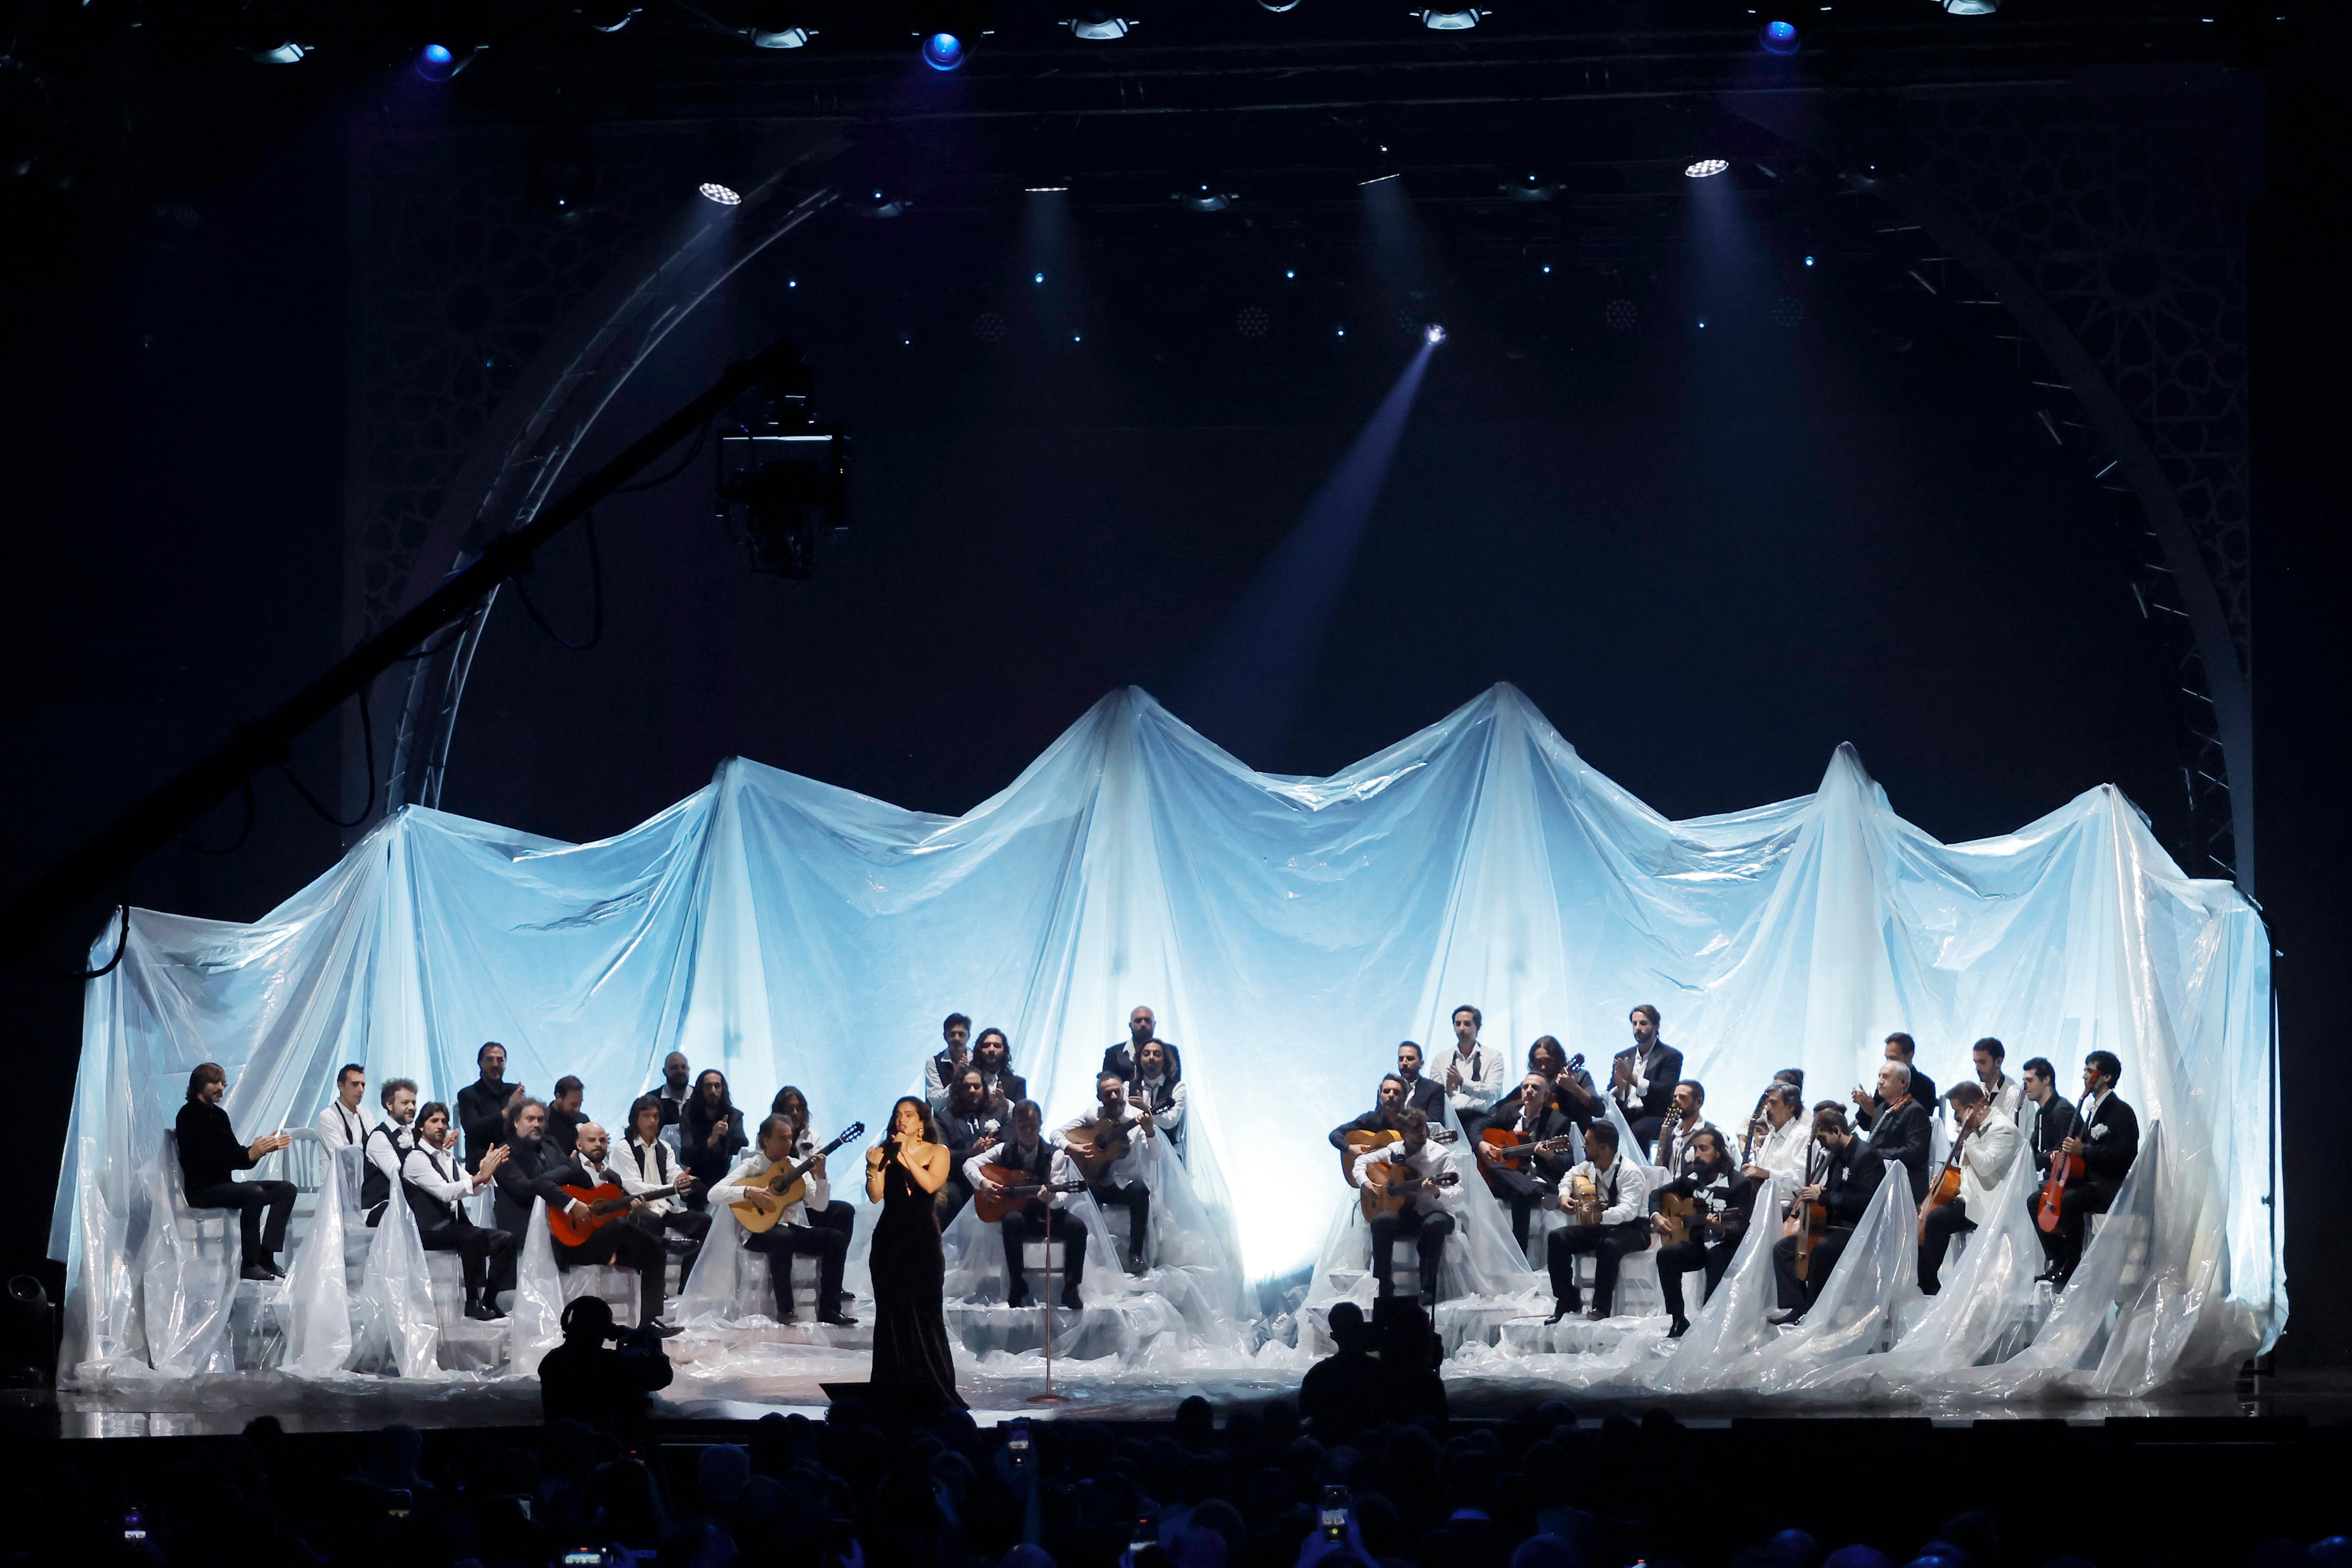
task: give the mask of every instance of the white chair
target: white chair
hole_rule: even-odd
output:
[[[206,1364],[193,1370],[257,1370],[282,1359],[286,1335],[271,1311],[284,1299],[283,1282],[241,1280],[241,1215],[235,1210],[194,1208],[187,1203],[174,1131],[164,1131],[161,1156],[164,1195],[183,1266],[168,1287],[180,1297],[168,1313],[151,1302],[145,1310],[156,1331],[170,1332],[165,1323],[194,1325],[226,1305],[227,1336],[216,1348],[205,1352],[192,1343],[165,1349],[162,1362],[176,1364],[190,1353],[201,1354]],[[157,1352],[151,1334],[151,1363]]]
[[[756,1315],[781,1321],[774,1296],[769,1256],[746,1250],[739,1263],[733,1315],[739,1320]],[[822,1264],[818,1257],[798,1253],[790,1258],[790,1282],[794,1317],[803,1321],[814,1320],[817,1312]]]

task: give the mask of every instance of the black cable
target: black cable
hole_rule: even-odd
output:
[[[247,839],[256,821],[256,806],[251,780],[249,776],[243,783],[244,817],[243,826],[234,840],[224,847],[216,849],[206,847],[192,841],[184,835],[175,836],[175,841],[187,849],[199,854],[216,857],[229,855],[238,849]]]
[[[586,537],[592,582],[593,605],[592,629],[586,640],[575,643],[563,637],[554,630],[532,602],[519,575],[509,579],[530,618],[544,634],[560,646],[574,651],[584,651],[593,648],[600,642],[604,625],[604,606],[601,573],[601,560],[592,510],[584,515],[583,521]]]
[[[707,439],[710,426],[708,422],[698,430],[693,442],[682,458],[668,471],[656,478],[616,488],[614,494],[632,494],[660,487],[675,479],[695,461]]]
[[[102,978],[110,973],[121,964],[126,953],[130,922],[130,879],[126,873],[118,904],[121,929],[115,952],[107,963],[97,970],[69,969],[52,963],[48,966],[65,977],[86,981]]]
[[[370,704],[373,684],[372,680],[356,694],[362,731],[368,795],[362,813],[347,821],[335,816],[325,808],[302,783],[288,763],[279,763],[279,768],[289,783],[317,815],[329,823],[341,828],[353,827],[366,822],[372,815],[376,797],[376,784]]]

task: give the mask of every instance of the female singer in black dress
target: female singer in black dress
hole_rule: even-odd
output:
[[[867,1200],[883,1204],[873,1235],[869,1260],[877,1313],[870,1378],[873,1384],[930,1388],[943,1403],[961,1407],[943,1317],[944,1262],[933,1197],[950,1176],[952,1158],[936,1131],[925,1100],[909,1096],[896,1101],[885,1142],[866,1152]]]

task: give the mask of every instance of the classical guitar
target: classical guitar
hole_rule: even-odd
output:
[[[1089,1183],[1101,1180],[1114,1165],[1129,1152],[1132,1136],[1140,1123],[1128,1121],[1119,1116],[1104,1117],[1072,1130],[1065,1140],[1064,1150]]]
[[[973,1191],[973,1205],[982,1224],[998,1224],[1010,1213],[1034,1199],[1052,1194],[1066,1194],[1084,1190],[1087,1184],[1082,1180],[1061,1183],[1032,1181],[1021,1168],[998,1164],[982,1165],[982,1175],[1002,1184],[1003,1191],[993,1194],[983,1188]]]
[[[774,1166],[756,1181],[778,1201],[763,1210],[746,1201],[735,1201],[729,1205],[743,1229],[758,1235],[774,1228],[790,1205],[800,1201],[804,1194],[804,1177],[818,1161],[865,1133],[863,1121],[854,1123],[807,1159],[794,1164]]]
[[[1660,1230],[1664,1245],[1678,1245],[1693,1240],[1692,1226],[1705,1218],[1706,1211],[1698,1199],[1670,1193],[1661,1194],[1658,1201],[1658,1215],[1663,1223]]]
[[[2070,1182],[2082,1179],[2088,1172],[2083,1155],[2064,1153],[2063,1146],[2052,1154],[2050,1172],[2040,1198],[2036,1225],[2044,1233],[2053,1233],[2059,1225],[2063,1194]],[[2090,1097],[2087,1093],[2077,1106],[2074,1137],[2084,1138],[2088,1131],[2082,1119],[2082,1104],[2087,1104]]]
[[[1828,1227],[1828,1209],[1825,1202],[1798,1200],[1790,1223],[1797,1241],[1794,1255],[1794,1276],[1802,1282],[1809,1279],[1810,1259],[1815,1247],[1825,1234]]]
[[[1961,1184],[1963,1152],[1968,1138],[1975,1129],[1973,1124],[1964,1123],[1951,1148],[1948,1160],[1927,1194],[1919,1215],[1918,1237],[1925,1241],[1927,1217],[1937,1210],[1958,1199]]]
[[[1359,1192],[1363,1216],[1369,1221],[1402,1208],[1412,1199],[1423,1178],[1408,1165],[1392,1163],[1377,1163],[1368,1168],[1366,1181]],[[1457,1185],[1460,1175],[1450,1168],[1428,1179],[1440,1186]]]
[[[1575,1139],[1570,1134],[1531,1142],[1522,1133],[1506,1129],[1490,1127],[1480,1131],[1479,1142],[1486,1156],[1481,1163],[1481,1170],[1489,1186],[1501,1196],[1505,1190],[1488,1165],[1489,1162],[1514,1163],[1537,1156],[1548,1156],[1568,1151],[1574,1146]]]
[[[585,1218],[573,1218],[568,1211],[548,1210],[548,1225],[552,1240],[561,1245],[575,1247],[583,1245],[595,1230],[622,1217],[637,1200],[625,1193],[616,1183],[606,1183],[590,1187],[565,1186],[560,1189],[567,1197],[588,1207],[589,1213]],[[647,1194],[647,1202],[660,1198],[661,1194]]]
[[[1355,1163],[1362,1154],[1402,1140],[1402,1132],[1393,1130],[1353,1131],[1344,1135],[1340,1155],[1342,1178],[1353,1186]],[[1429,1141],[1443,1145],[1449,1145],[1456,1142],[1458,1134],[1452,1130],[1432,1131],[1427,1134]]]

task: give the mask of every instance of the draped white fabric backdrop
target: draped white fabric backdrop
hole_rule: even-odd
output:
[[[232,1120],[244,1136],[313,1116],[345,1059],[451,1100],[485,1039],[507,1045],[510,1076],[541,1093],[568,1071],[588,1084],[588,1110],[612,1126],[673,1048],[724,1071],[746,1110],[792,1081],[810,1094],[822,1135],[856,1117],[873,1126],[918,1074],[951,1008],[1009,1031],[1017,1066],[1053,1117],[1086,1103],[1099,1055],[1139,1002],[1181,1047],[1192,1100],[1192,1186],[1254,1279],[1306,1267],[1343,1195],[1323,1131],[1365,1107],[1402,1037],[1444,1048],[1455,1004],[1483,1007],[1486,1042],[1514,1056],[1551,1032],[1603,1074],[1634,1003],[1657,1005],[1666,1037],[1735,1117],[1778,1067],[1802,1066],[1816,1099],[1868,1079],[1887,1031],[1907,1028],[1939,1084],[1958,1079],[1979,1035],[2006,1040],[2011,1068],[2045,1054],[2071,1087],[2087,1049],[2116,1050],[2142,1122],[2164,1124],[2163,1252],[2204,1281],[2215,1359],[2272,1342],[2283,1321],[2267,934],[2229,884],[2184,876],[2116,790],[2095,788],[2010,836],[1946,847],[1901,819],[1845,747],[1813,795],[1720,816],[1670,823],[1591,769],[1514,688],[1499,685],[1436,724],[1328,779],[1256,774],[1132,688],[1108,695],[1003,791],[960,818],[914,813],[738,758],[696,795],[615,838],[574,847],[417,808],[383,823],[316,882],[249,927],[135,910],[121,966],[89,985],[79,1077],[51,1241],[70,1268],[68,1363],[138,1348],[135,1255],[147,1229],[151,1165],[196,1061],[228,1068]]]

